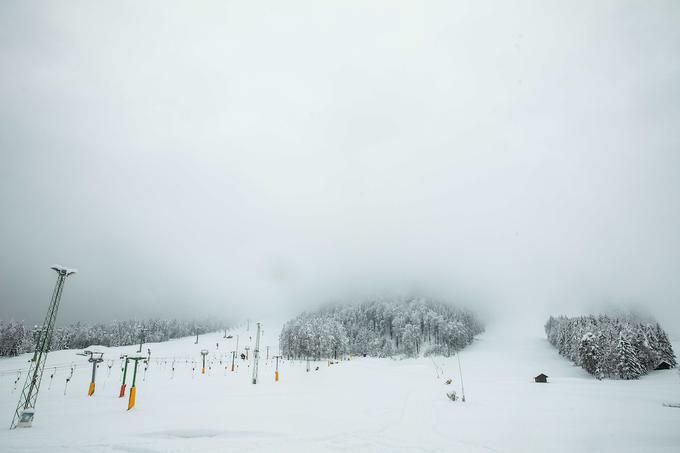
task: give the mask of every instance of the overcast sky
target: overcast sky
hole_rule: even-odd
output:
[[[44,315],[56,276],[48,267],[56,262],[80,270],[64,289],[59,322],[154,316],[236,316],[286,313],[320,302],[395,291],[432,294],[492,311],[501,308],[544,315],[608,304],[639,304],[667,323],[680,323],[680,180],[680,1],[458,2],[352,1],[46,2],[2,0],[0,12],[0,317],[38,322]]]

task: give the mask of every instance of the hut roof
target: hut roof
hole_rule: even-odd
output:
[[[663,370],[672,368],[671,364],[667,361],[666,360],[662,360],[656,365],[655,370]]]

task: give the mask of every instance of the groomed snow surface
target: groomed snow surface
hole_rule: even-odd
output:
[[[445,394],[454,388],[460,395],[460,379],[456,358],[396,360],[353,357],[329,368],[326,362],[314,362],[308,374],[304,362],[280,362],[280,382],[274,382],[274,362],[265,360],[267,344],[272,356],[277,348],[278,325],[263,323],[262,358],[258,385],[251,384],[252,371],[247,362],[238,360],[238,370],[233,373],[219,363],[220,354],[233,350],[237,333],[242,351],[256,331],[252,322],[248,333],[244,327],[229,332],[235,338],[226,341],[221,333],[201,335],[197,346],[191,337],[150,346],[152,359],[144,382],[142,365],[137,380],[137,406],[128,413],[127,396],[119,399],[120,367],[117,359],[108,378],[108,360],[136,351],[137,347],[93,348],[104,352],[94,397],[86,396],[91,367],[76,351],[57,351],[50,354],[42,383],[33,428],[8,430],[24,377],[13,392],[15,376],[3,372],[27,366],[28,355],[0,361],[0,413],[5,414],[5,426],[0,429],[0,451],[68,451],[155,452],[220,451],[313,452],[326,451],[379,452],[674,452],[680,451],[680,409],[664,407],[663,402],[680,402],[680,380],[677,370],[657,371],[637,381],[598,381],[560,357],[544,337],[540,323],[528,330],[507,325],[493,325],[461,354],[467,402],[451,402]],[[79,365],[64,397],[64,385],[68,370],[59,367],[49,390],[50,367],[72,363]],[[200,349],[209,349],[213,368],[200,375]],[[549,384],[535,384],[532,377],[542,372],[549,376]],[[174,380],[171,369],[172,357],[176,359]],[[455,381],[449,387],[443,383],[449,377]],[[197,361],[193,378],[191,359]]]

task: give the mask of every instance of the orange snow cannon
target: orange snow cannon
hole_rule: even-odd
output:
[[[279,380],[279,372],[277,371],[275,371],[275,382],[278,382]]]
[[[92,396],[94,394],[95,388],[95,382],[91,382],[89,386],[88,392],[88,396]]]

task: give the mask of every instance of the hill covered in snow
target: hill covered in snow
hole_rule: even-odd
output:
[[[353,305],[344,304],[328,306],[314,312],[304,312],[284,325],[280,337],[281,352],[288,358],[337,358],[348,354],[381,357],[400,355],[415,357],[423,353],[427,355],[435,354],[448,356],[470,344],[475,336],[483,331],[483,325],[472,312],[440,302],[422,298],[392,298],[377,300],[371,300]]]

